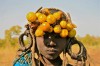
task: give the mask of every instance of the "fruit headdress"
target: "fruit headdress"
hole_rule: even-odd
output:
[[[27,13],[26,17],[28,21],[28,23],[30,27],[33,31],[33,34],[38,37],[41,36],[42,36],[46,33],[53,33],[61,35],[59,36],[63,38],[64,38],[68,36],[69,37],[74,37],[76,34],[76,30],[73,28],[76,28],[76,25],[72,23],[71,18],[69,13],[66,13],[66,14],[60,10],[59,9],[51,8],[43,8],[45,9],[40,8],[35,14],[35,12],[31,12]]]

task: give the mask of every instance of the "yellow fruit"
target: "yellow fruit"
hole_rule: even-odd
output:
[[[36,15],[38,17],[43,13],[37,12]]]
[[[41,24],[42,23],[46,21],[46,15],[42,14],[40,14],[38,18],[38,20]]]
[[[29,12],[26,16],[27,20],[30,22],[34,22],[36,20],[36,16],[34,12]]]
[[[62,12],[60,11],[56,12],[52,15],[58,20],[61,18],[62,14]]]
[[[47,16],[47,22],[50,24],[54,24],[56,22],[56,18],[51,14]]]
[[[42,11],[43,13],[47,15],[51,13],[50,12],[48,8],[44,8]]]
[[[46,22],[44,22],[39,26],[39,30],[40,29],[44,31],[48,31],[50,28],[50,24]]]
[[[66,29],[62,29],[61,34],[60,32],[60,36],[64,38],[68,36],[68,30]]]
[[[69,31],[68,36],[71,37],[75,37],[76,33],[76,31],[77,30],[73,29]]]
[[[58,11],[58,12],[61,16],[63,14],[62,11]]]
[[[51,25],[48,31],[48,32],[52,33],[50,32],[53,32],[53,27]]]
[[[76,25],[72,23],[73,27],[76,28],[78,27]]]
[[[60,25],[56,25],[54,28],[54,32],[56,33],[60,33],[61,32],[61,28]]]
[[[73,29],[74,28],[72,24],[73,23],[67,23],[67,26],[66,27],[69,31]]]
[[[35,36],[39,37],[44,35],[44,34],[43,30],[37,29],[35,32]]]
[[[61,29],[62,28],[66,28],[67,24],[67,22],[63,20],[63,21],[60,22]]]

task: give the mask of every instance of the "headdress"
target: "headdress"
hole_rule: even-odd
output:
[[[74,37],[76,34],[76,30],[73,28],[76,28],[76,25],[72,23],[71,18],[69,13],[65,13],[62,11],[58,9],[52,8],[43,8],[45,9],[40,9],[36,12],[31,12],[27,13],[26,17],[28,21],[28,23],[30,27],[33,31],[33,34],[36,36],[42,36],[46,33],[53,33],[61,35],[59,36],[63,38],[68,37]]]

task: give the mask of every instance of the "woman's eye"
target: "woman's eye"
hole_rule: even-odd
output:
[[[55,38],[62,38],[58,35],[56,35]]]
[[[44,41],[44,44],[48,44],[48,42],[46,41]]]
[[[44,39],[46,39],[50,37],[48,35],[44,35]]]
[[[44,44],[49,44],[51,40],[50,39],[46,39],[45,37],[44,42]]]

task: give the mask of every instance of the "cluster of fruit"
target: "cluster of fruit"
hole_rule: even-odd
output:
[[[76,28],[76,25],[71,22],[70,16],[68,16],[68,13],[66,17],[65,14],[61,11],[60,10],[53,13],[52,14],[48,8],[46,8],[44,9],[40,12],[35,12],[37,13],[31,12],[29,12],[26,16],[27,19],[30,25],[34,24],[32,25],[34,25],[36,29],[34,33],[36,37],[37,36],[42,36],[46,33],[45,32],[53,33],[52,32],[59,34],[62,38],[68,37],[66,36],[73,37],[76,35],[76,30],[73,28]],[[65,15],[66,18],[64,18]]]

